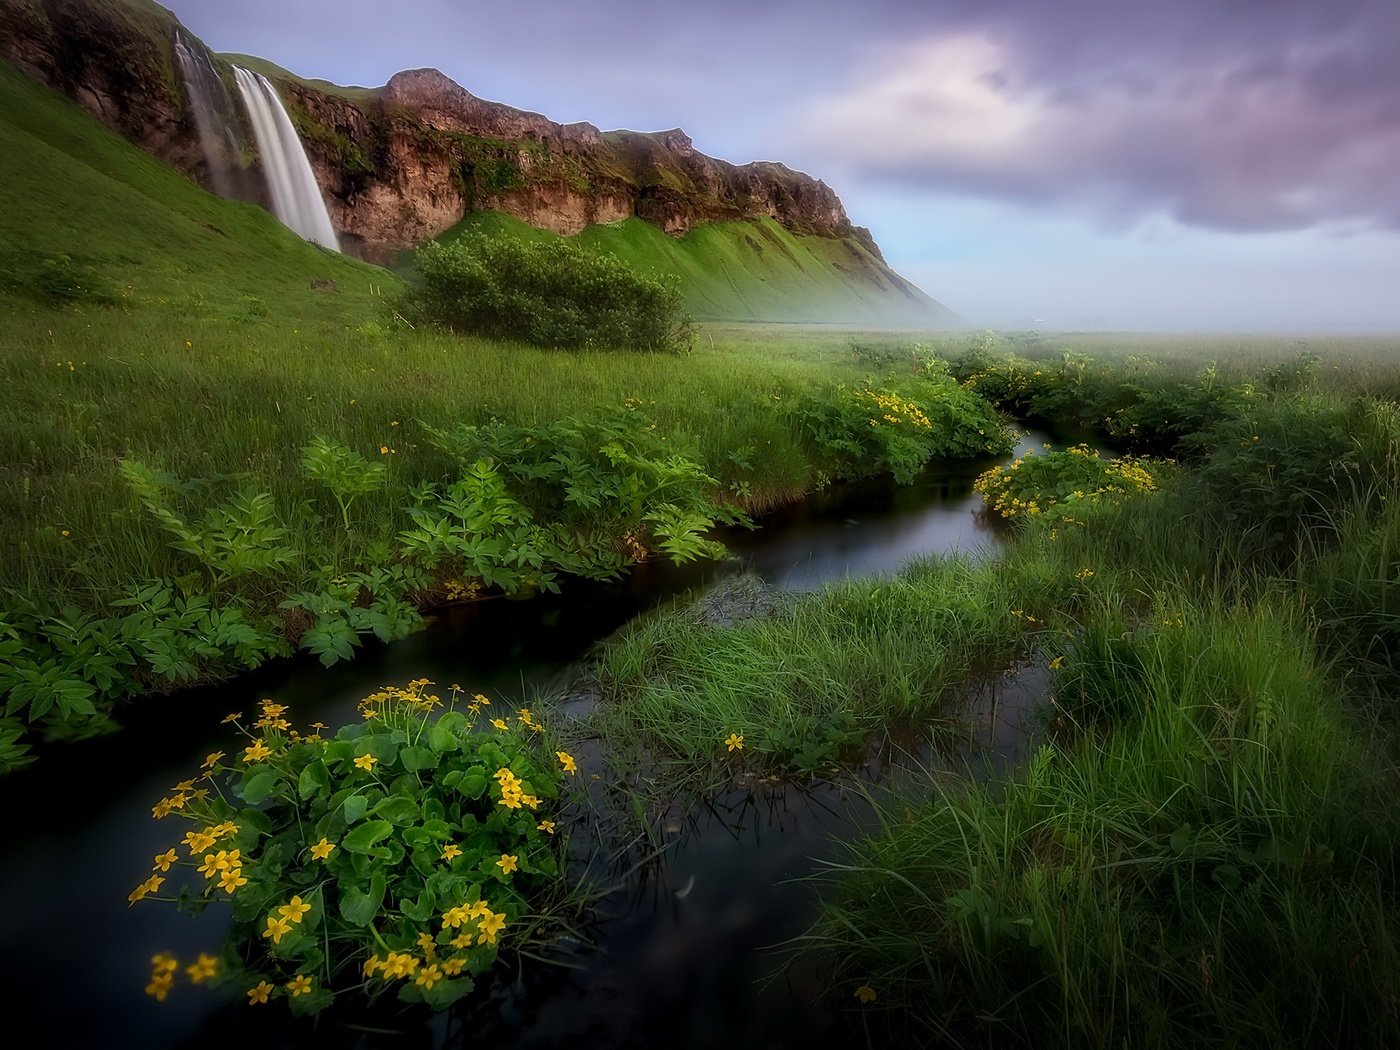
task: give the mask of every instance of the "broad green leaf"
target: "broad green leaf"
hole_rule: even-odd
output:
[[[241,790],[241,797],[248,805],[257,805],[265,801],[276,793],[278,786],[278,776],[273,770],[260,770],[247,779],[243,784]]]
[[[376,845],[392,833],[392,826],[387,820],[371,820],[363,823],[347,833],[341,844],[347,851],[357,853],[370,853]]]
[[[374,807],[373,814],[395,825],[403,827],[417,822],[420,816],[420,810],[418,804],[412,800],[401,796],[393,795],[386,798]]]
[[[354,824],[363,818],[368,808],[368,801],[363,794],[355,794],[344,800],[343,806],[344,816],[347,824]]]

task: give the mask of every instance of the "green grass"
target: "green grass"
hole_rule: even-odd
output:
[[[356,86],[342,86],[323,79],[302,77],[267,59],[240,53],[219,53],[217,57],[230,63],[261,74],[269,79],[289,81],[324,94],[338,96],[359,104],[370,103],[379,96],[380,88]]]
[[[829,873],[835,882],[821,922],[806,943],[828,949],[847,982],[877,988],[880,1009],[906,1011],[897,1021],[939,1037],[1028,1046],[1392,1046],[1400,1028],[1386,1004],[1397,971],[1396,824],[1389,811],[1390,777],[1348,722],[1297,614],[1281,602],[1248,606],[1186,603],[1181,620],[1136,624],[1110,601],[1086,611],[1055,691],[1062,721],[1074,723],[1005,786],[955,786],[928,799],[890,805],[884,827]]]
[[[902,727],[924,731],[945,717],[941,705],[948,687],[965,680],[974,668],[1010,660],[1020,643],[1022,623],[1012,612],[1013,596],[996,561],[931,560],[894,579],[856,582],[832,587],[774,614],[730,625],[711,625],[704,607],[682,607],[642,621],[605,649],[597,672],[605,704],[597,726],[618,754],[637,743],[662,756],[701,766],[726,757],[725,739],[732,733],[744,737],[747,760],[769,769],[806,771],[828,767],[846,754],[863,749],[868,734]]]
[[[576,237],[581,246],[612,254],[643,272],[680,277],[689,309],[701,320],[872,324],[899,327],[932,327],[949,323],[953,314],[901,279],[855,240],[796,235],[770,219],[702,224],[678,239],[637,218],[615,223],[590,226]],[[472,230],[530,240],[548,240],[558,237],[501,213],[473,213],[439,239],[450,242]]]

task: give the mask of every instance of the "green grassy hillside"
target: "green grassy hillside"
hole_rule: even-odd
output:
[[[0,265],[0,284],[19,297],[109,299],[130,307],[182,302],[203,311],[241,314],[288,310],[312,316],[371,308],[371,283],[397,284],[392,275],[314,246],[292,235],[269,213],[254,205],[219,199],[101,126],[75,104],[0,61]],[[341,292],[332,296],[310,290],[311,277],[336,280]]]
[[[577,242],[592,249],[612,253],[640,270],[679,276],[691,311],[702,320],[880,324],[929,327],[954,323],[956,315],[902,279],[855,240],[795,235],[773,220],[709,223],[697,227],[681,238],[670,237],[652,225],[634,217],[619,223],[591,226],[578,235]],[[500,213],[472,213],[440,239],[450,241],[472,232],[544,241],[557,236]],[[402,266],[411,267],[411,256]]]

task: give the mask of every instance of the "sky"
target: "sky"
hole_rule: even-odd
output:
[[[835,187],[852,221],[870,228],[892,266],[977,327],[1299,331],[1400,331],[1400,0],[491,0],[164,0],[212,49],[257,54],[305,76],[376,86],[401,69],[435,66],[477,95],[567,121],[643,131],[683,127],[702,151],[729,161],[780,160]]]

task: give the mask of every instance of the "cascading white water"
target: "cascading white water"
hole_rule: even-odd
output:
[[[249,111],[272,201],[273,211],[284,224],[306,239],[335,250],[339,247],[328,212],[304,149],[274,87],[264,76],[240,67],[234,67],[240,92]]]
[[[238,147],[230,126],[235,119],[233,103],[225,83],[215,69],[206,48],[177,28],[175,32],[174,49],[190,101],[190,108],[205,158],[211,185],[217,195],[227,198],[235,196],[229,174],[230,157],[237,155]]]

